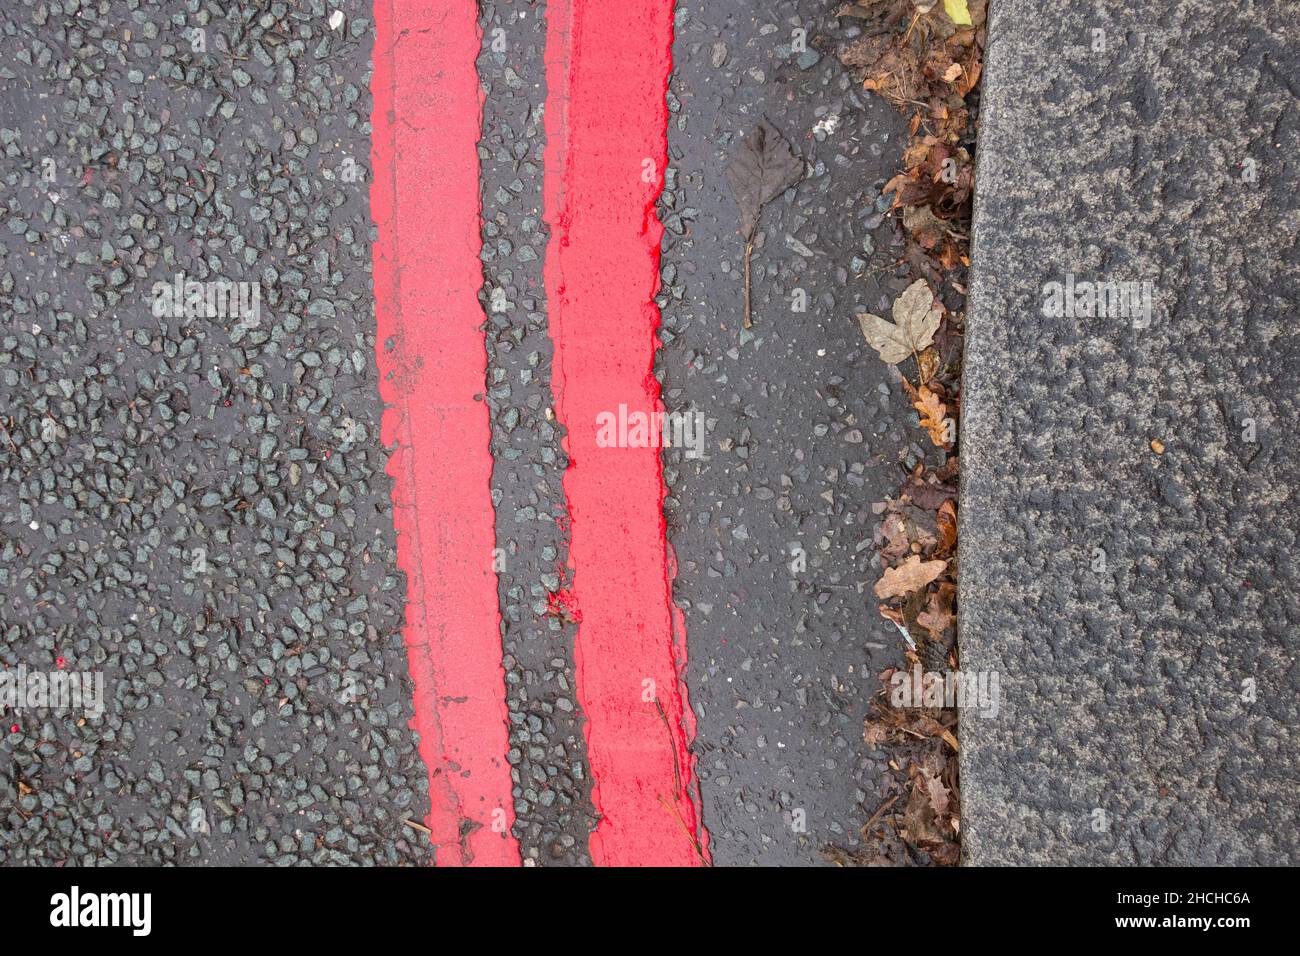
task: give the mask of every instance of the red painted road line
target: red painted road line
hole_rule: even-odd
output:
[[[584,710],[594,803],[602,818],[589,841],[597,865],[699,865],[707,855],[707,838],[698,818],[698,789],[688,745],[695,729],[680,672],[685,663],[685,628],[671,601],[672,568],[663,515],[664,488],[658,449],[597,448],[596,417],[625,403],[632,410],[661,410],[659,387],[652,373],[660,315],[654,304],[662,230],[653,206],[662,188],[666,154],[666,87],[671,61],[672,0],[549,0],[547,5],[545,215],[552,231],[545,264],[549,327],[556,348],[553,387],[571,461],[563,481],[570,515],[573,594],[580,616],[575,646],[578,697]]]
[[[478,292],[481,286],[479,168],[476,146],[480,134],[481,92],[476,67],[480,39],[475,0],[377,0],[373,72],[372,214],[379,230],[373,253],[381,395],[388,405],[382,421],[382,442],[398,447],[387,467],[392,478],[399,565],[408,576],[409,596],[404,633],[415,691],[415,727],[429,775],[431,809],[427,821],[439,865],[519,865],[519,849],[508,829],[513,823],[497,580],[492,568],[494,513],[490,497],[489,413],[484,401],[486,354]]]

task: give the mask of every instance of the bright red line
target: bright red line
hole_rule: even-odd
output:
[[[484,401],[486,354],[478,292],[482,284],[478,155],[482,98],[476,67],[481,40],[474,0],[378,1],[375,6],[376,36],[373,58],[372,214],[379,230],[373,253],[381,397],[389,404],[382,421],[382,441],[398,448],[390,460],[399,566],[407,573],[409,592],[404,635],[414,685],[415,726],[429,774],[431,809],[427,821],[439,865],[519,865],[519,847],[509,831],[514,819],[507,751],[507,724],[496,576],[493,570],[494,514],[490,496],[489,412]]]
[[[680,673],[685,660],[685,627],[671,600],[672,571],[663,515],[664,486],[658,449],[597,448],[596,417],[625,405],[636,411],[663,409],[653,369],[660,315],[654,305],[662,228],[654,211],[666,164],[666,86],[671,63],[672,0],[547,0],[545,215],[552,231],[545,264],[548,317],[556,354],[553,387],[571,461],[563,481],[571,520],[570,560],[579,622],[575,646],[578,694],[584,713],[594,800],[601,819],[590,839],[591,858],[599,865],[699,865],[707,855],[707,837],[699,821],[697,786],[689,743],[695,729]]]

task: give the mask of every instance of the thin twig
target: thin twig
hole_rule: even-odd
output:
[[[678,760],[677,748],[668,719],[660,701],[656,697],[655,704],[666,731],[670,750],[673,756],[673,764],[675,783],[675,793],[682,793],[682,788]]]
[[[12,451],[15,455],[19,455],[19,450],[12,438],[8,429],[3,420],[0,420],[0,430],[3,430],[5,439],[9,445]]]
[[[868,836],[875,824],[893,804],[897,802],[902,794],[896,794],[880,806],[861,829],[862,836]]]
[[[663,806],[670,811],[674,818],[678,823],[682,830],[691,842],[693,848],[698,858],[702,864],[707,866],[708,862],[703,853],[698,840],[695,835],[690,832],[675,805],[668,802],[662,795],[658,795],[658,799]]]
[[[673,757],[673,764],[675,787],[675,794],[684,794],[682,786],[677,749],[670,724],[661,702],[656,698],[654,702],[659,715],[667,733],[669,746]],[[670,810],[681,828],[690,840],[698,858],[702,864],[707,865],[707,861],[704,856],[697,837],[690,831],[675,804],[669,804],[661,794],[657,798],[666,808]]]
[[[903,38],[903,42],[905,42],[909,39],[912,32],[922,15],[920,11],[918,10],[912,20]]]

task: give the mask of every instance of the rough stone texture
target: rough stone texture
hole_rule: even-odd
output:
[[[1029,0],[1001,0],[992,7],[985,75],[962,432],[961,651],[964,668],[1000,672],[1002,707],[996,720],[962,714],[963,837],[971,863],[1229,864],[1297,862],[1296,722],[1297,514],[1292,496],[1300,471],[1289,431],[1296,419],[1300,350],[1296,335],[1296,27],[1282,3],[1116,2],[1048,8]],[[1121,318],[1047,318],[1043,313],[1044,285],[1070,273],[1080,280],[1152,280],[1155,312],[1147,329]],[[1104,31],[1105,50],[1094,49],[1094,28]]]

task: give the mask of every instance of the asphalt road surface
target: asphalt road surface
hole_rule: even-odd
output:
[[[0,664],[32,685],[75,678],[103,691],[69,707],[33,697],[5,710],[0,738],[0,863],[644,863],[820,864],[823,845],[851,847],[871,810],[883,755],[865,750],[860,729],[877,671],[899,659],[897,633],[874,612],[873,504],[891,490],[914,447],[906,405],[856,331],[856,310],[882,311],[904,285],[880,188],[893,171],[903,122],[859,91],[828,50],[856,28],[820,2],[642,2],[635,18],[590,3],[440,2],[423,12],[384,3],[62,5],[18,1],[0,13],[0,424]],[[723,168],[764,115],[806,164],[803,181],[765,209],[753,258],[753,328],[741,328],[743,239]],[[602,440],[597,416],[624,405],[703,425],[675,448]]]
[[[876,506],[927,453],[894,372],[865,345],[854,315],[887,310],[909,281],[883,186],[899,167],[905,121],[854,83],[833,55],[863,24],[821,0],[376,1],[12,0],[0,11],[0,865],[826,865],[828,847],[852,850],[879,801],[886,756],[863,743],[863,720],[880,671],[903,659],[897,630],[876,613]],[[1276,3],[1247,12],[1198,0],[1140,6],[1118,0],[1062,12],[1001,0],[989,19],[962,414],[961,655],[966,670],[1002,676],[997,719],[962,714],[962,853],[973,863],[1294,863],[1296,475],[1288,437],[1296,375],[1294,26]],[[745,241],[725,170],[761,122],[790,143],[802,175],[761,211],[751,259],[752,325],[745,327]],[[1149,313],[1051,313],[1042,296],[1075,281],[1148,283]]]

